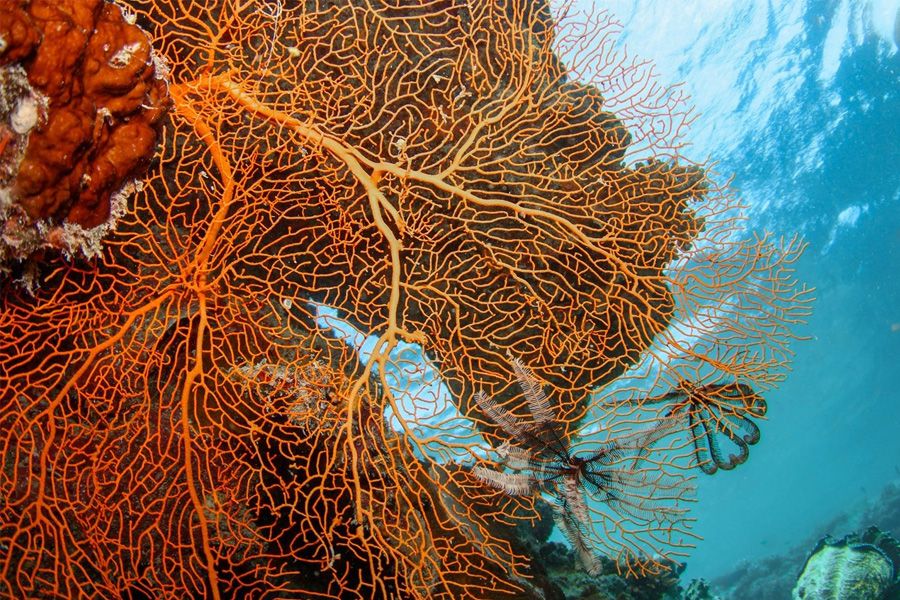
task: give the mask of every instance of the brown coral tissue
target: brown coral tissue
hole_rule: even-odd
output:
[[[12,265],[49,248],[70,256],[90,258],[100,253],[100,241],[114,227],[135,187],[132,179],[143,172],[154,152],[160,124],[167,108],[166,86],[154,62],[150,38],[114,5],[102,0],[1,0],[0,5],[0,276],[13,270]]]
[[[680,136],[691,115],[678,91],[658,85],[646,64],[615,54],[616,23],[604,14],[583,17],[538,0],[356,0],[330,1],[133,0],[125,10],[91,0],[0,1],[0,54],[7,100],[1,142],[5,253],[14,257],[23,228],[95,228],[111,218],[116,190],[143,166],[150,170],[91,261],[48,255],[30,292],[7,277],[0,290],[0,595],[21,598],[550,598],[512,524],[536,522],[542,490],[556,490],[583,556],[597,556],[632,573],[655,572],[692,543],[686,491],[694,474],[745,461],[764,395],[784,374],[792,328],[807,312],[806,293],[791,275],[800,244],[743,231],[739,205],[705,168],[680,155]],[[566,479],[511,495],[475,476],[489,468],[498,482],[515,479],[504,423],[550,422],[538,447]],[[738,443],[736,460],[719,444]],[[164,119],[166,85],[173,107]],[[475,398],[491,398],[487,415]]]

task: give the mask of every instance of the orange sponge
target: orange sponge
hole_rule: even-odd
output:
[[[99,252],[101,238],[114,227],[116,217],[122,213],[132,180],[142,172],[155,149],[159,127],[169,103],[160,62],[154,57],[148,36],[114,5],[100,0],[20,0],[0,13],[0,270],[8,269],[8,262],[26,258],[49,246],[67,254],[89,257]]]

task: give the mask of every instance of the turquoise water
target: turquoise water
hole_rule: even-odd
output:
[[[715,577],[743,560],[779,552],[823,534],[826,522],[876,496],[887,482],[900,478],[900,58],[898,51],[899,1],[696,0],[674,3],[667,0],[616,0],[605,3],[624,24],[623,42],[631,52],[655,60],[661,81],[682,82],[700,112],[689,137],[688,156],[715,159],[723,180],[729,176],[749,207],[751,226],[769,229],[780,235],[802,234],[810,245],[798,266],[799,277],[817,290],[814,316],[800,332],[811,339],[795,344],[796,360],[788,380],[769,397],[769,419],[748,463],[733,471],[700,478],[697,530],[703,537],[689,562],[687,577]]]

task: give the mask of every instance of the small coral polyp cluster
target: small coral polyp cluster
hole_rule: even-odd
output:
[[[615,569],[632,576],[665,571],[691,544],[688,489],[694,472],[733,468],[747,459],[766,406],[762,395],[783,377],[792,327],[806,312],[806,295],[790,275],[799,244],[740,236],[736,201],[677,151],[688,111],[677,93],[656,84],[643,64],[615,57],[611,17],[553,13],[545,0],[348,1],[267,2],[131,0],[127,12],[98,0],[0,0],[2,250],[0,326],[0,593],[17,597],[540,598],[561,594],[516,530],[542,521],[548,499],[588,570]],[[370,338],[363,354],[322,323],[321,306]],[[101,247],[72,237],[73,227],[106,235]],[[122,186],[144,172],[125,206]],[[31,290],[14,281],[32,268]]]

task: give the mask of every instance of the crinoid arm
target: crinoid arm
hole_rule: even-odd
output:
[[[652,426],[616,436],[614,442],[607,451],[617,457],[628,458],[636,462],[648,454],[653,447],[662,440],[676,433],[682,429],[681,423],[678,419],[667,416],[657,420]]]
[[[483,413],[509,436],[517,447],[532,454],[545,454],[549,456],[562,457],[567,453],[568,441],[562,423],[556,419],[549,400],[533,375],[518,359],[511,358],[519,383],[532,414],[532,421],[526,421],[512,414],[482,391],[477,392],[474,397],[476,403]]]
[[[748,385],[740,383],[727,384],[712,384],[697,388],[691,396],[691,405],[687,410],[689,427],[692,432],[698,467],[706,474],[713,474],[720,470],[731,470],[749,459],[750,447],[759,442],[761,435],[758,425],[752,420],[765,417],[767,406],[765,400]]]
[[[522,445],[543,449],[545,454],[561,457],[567,454],[569,443],[564,424],[558,417],[550,399],[545,392],[541,383],[530,369],[520,359],[509,354],[509,360],[532,417],[532,421],[523,432],[523,436],[519,438]]]
[[[535,422],[539,424],[551,424],[555,422],[556,418],[555,412],[542,386],[531,371],[519,358],[510,355],[509,358],[517,379],[525,397]]]
[[[472,470],[473,474],[483,482],[512,496],[524,496],[533,493],[535,489],[535,480],[531,475],[524,473],[507,473],[480,466],[475,466]]]
[[[517,470],[528,469],[531,465],[532,454],[528,449],[517,446],[508,441],[506,441],[497,448],[496,452],[501,461],[509,468]]]
[[[684,419],[691,435],[696,465],[705,473],[711,475],[721,470],[732,470],[749,458],[750,447],[759,442],[761,435],[759,427],[753,420],[765,418],[767,407],[766,401],[748,385],[742,382],[696,386],[687,382],[681,382],[678,387],[663,395],[644,398],[642,403],[670,405],[666,413],[670,417]]]
[[[758,427],[749,419],[733,417],[717,421],[692,412],[688,417],[695,453],[697,465],[704,473],[711,475],[720,470],[732,470],[747,461],[750,451],[749,446],[759,442],[760,434]],[[731,451],[723,450],[723,438],[725,443],[731,446]]]
[[[498,404],[483,391],[478,391],[475,395],[475,400],[478,406],[488,418],[501,428],[506,434],[517,440],[526,439],[527,424],[522,422],[520,419]]]
[[[595,552],[588,533],[591,528],[591,515],[577,482],[574,478],[568,477],[563,480],[561,487],[561,497],[558,503],[554,508],[554,520],[559,530],[568,540],[584,568],[590,575],[597,576],[602,573],[602,565],[598,556]]]

